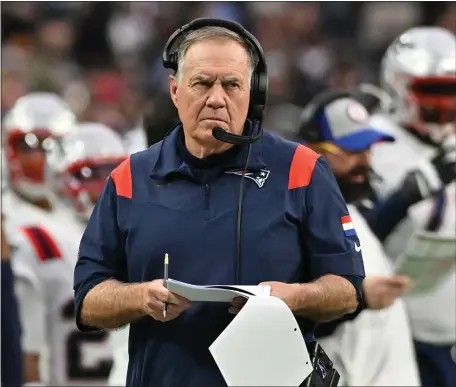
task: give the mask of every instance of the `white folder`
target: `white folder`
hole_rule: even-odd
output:
[[[299,386],[313,370],[305,342],[294,315],[285,303],[277,297],[260,296],[249,298],[246,304],[229,325],[212,344],[209,349],[228,386]]]

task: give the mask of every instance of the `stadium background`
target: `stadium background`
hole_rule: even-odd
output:
[[[456,6],[443,2],[183,2],[71,2],[2,2],[1,18],[2,46],[2,117],[20,95],[34,90],[53,91],[63,95],[81,120],[102,121],[122,133],[138,125],[144,111],[153,118],[157,102],[169,101],[167,71],[161,66],[161,52],[168,36],[178,27],[194,18],[203,16],[226,18],[240,22],[258,37],[266,52],[270,82],[269,95],[265,127],[286,133],[292,129],[300,107],[306,104],[315,93],[326,87],[341,87],[353,89],[361,82],[376,82],[380,59],[385,48],[398,33],[413,25],[440,25],[456,32]]]
[[[456,4],[442,2],[168,2],[1,2],[2,81],[1,96],[1,111],[2,117],[20,96],[32,91],[52,91],[64,96],[80,120],[103,122],[123,134],[140,125],[145,114],[149,123],[158,122],[164,112],[175,115],[174,109],[162,110],[163,103],[170,104],[167,73],[161,65],[161,52],[166,40],[175,29],[196,17],[220,17],[240,22],[258,37],[266,52],[269,75],[269,97],[265,127],[286,135],[293,130],[301,108],[319,91],[328,87],[340,87],[353,90],[362,82],[377,82],[381,55],[393,38],[408,27],[415,25],[439,25],[456,32]]]

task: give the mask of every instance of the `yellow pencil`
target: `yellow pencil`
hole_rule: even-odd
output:
[[[168,253],[166,253],[164,259],[164,287],[167,288],[168,273],[168,269],[169,261]],[[164,304],[163,315],[163,316],[166,320],[167,309],[168,305],[166,301]]]

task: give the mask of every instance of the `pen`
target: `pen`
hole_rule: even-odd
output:
[[[166,253],[164,259],[164,287],[167,288],[168,270],[168,266],[169,262],[168,253]],[[165,301],[164,306],[163,313],[163,317],[166,318],[168,304]]]

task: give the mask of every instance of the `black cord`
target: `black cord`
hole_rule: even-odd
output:
[[[250,157],[251,149],[252,144],[249,144],[248,149],[245,165],[242,175],[240,184],[238,200],[237,222],[236,231],[236,271],[235,273],[236,285],[239,285],[240,279],[240,273],[241,251],[241,232],[242,218],[243,200],[243,196],[245,175],[247,170]]]

